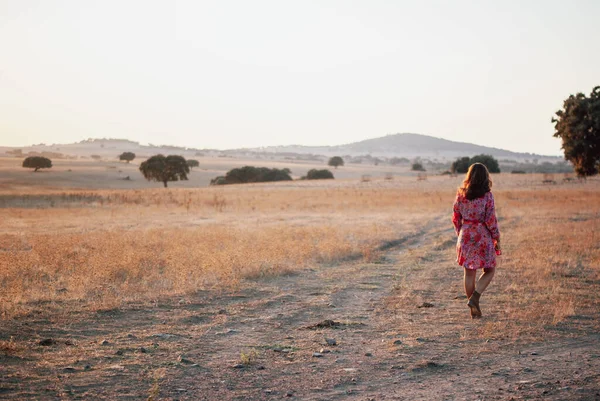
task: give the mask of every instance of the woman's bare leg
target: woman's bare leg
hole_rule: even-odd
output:
[[[495,272],[495,269],[484,269],[484,273],[482,274],[477,282],[475,289],[479,294],[482,294],[486,289],[492,280],[494,276]]]
[[[470,298],[472,294],[475,290],[476,284],[476,270],[472,270],[465,268],[464,269],[464,283],[465,293],[468,299],[469,298]]]

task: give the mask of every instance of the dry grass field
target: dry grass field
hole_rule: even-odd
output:
[[[358,179],[198,188],[101,189],[102,180],[95,181],[99,187],[20,184],[15,180],[0,182],[0,399],[276,399],[287,398],[323,400],[336,399],[600,399],[600,180],[543,186],[541,175],[494,175],[493,180],[504,251],[497,275],[482,299],[484,318],[471,321],[462,291],[462,271],[454,262],[455,235],[450,220],[452,202],[461,178],[434,176],[422,181],[408,175],[362,182]]]

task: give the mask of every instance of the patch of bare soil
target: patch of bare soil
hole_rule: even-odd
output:
[[[97,313],[47,314],[2,322],[0,329],[0,399],[241,400],[297,399],[306,400],[419,400],[600,399],[600,334],[587,327],[585,321],[598,321],[598,314],[579,315],[551,329],[554,333],[544,340],[534,336],[519,338],[500,335],[486,336],[485,327],[504,313],[494,302],[498,291],[494,281],[482,298],[483,319],[471,320],[462,291],[462,270],[452,262],[453,233],[448,228],[447,215],[428,222],[419,235],[399,239],[383,249],[382,258],[373,263],[350,262],[337,266],[321,266],[296,274],[250,281],[234,292],[207,291],[176,299],[167,299]],[[500,269],[495,281],[504,280]]]

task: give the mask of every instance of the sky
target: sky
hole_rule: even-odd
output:
[[[214,1],[100,0],[0,0],[0,146],[22,146],[40,143],[70,143],[89,138],[122,138],[148,143],[219,149],[281,145],[337,145],[397,133],[417,133],[522,152],[560,155],[561,140],[554,138],[551,118],[570,94],[591,92],[600,82],[600,0],[465,1],[335,0],[222,0]]]

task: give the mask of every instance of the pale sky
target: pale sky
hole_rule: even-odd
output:
[[[0,0],[0,145],[19,146],[41,143],[68,143],[92,137],[124,138],[148,143],[219,149],[289,144],[335,145],[402,132],[418,133],[516,151],[560,155],[560,141],[552,137],[554,131],[550,119],[568,95],[580,92],[588,94],[600,81],[600,0],[540,1],[412,1],[254,0],[226,1],[80,0],[66,1]]]

